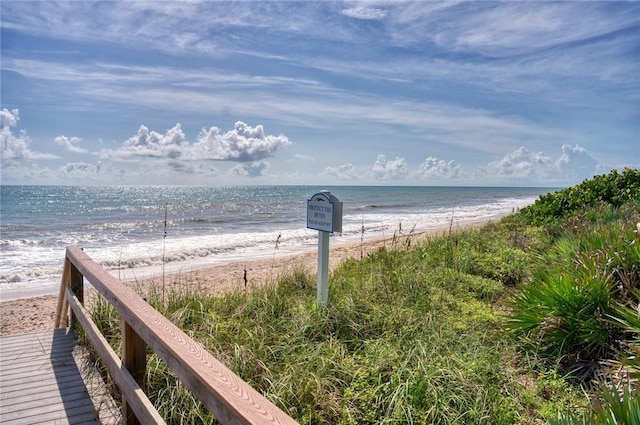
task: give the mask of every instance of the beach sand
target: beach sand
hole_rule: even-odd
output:
[[[232,290],[249,288],[275,281],[282,274],[300,266],[314,274],[317,269],[317,249],[302,253],[293,255],[280,255],[275,251],[273,257],[268,259],[241,261],[165,276],[164,281],[165,290],[169,292],[175,289],[184,290],[202,290],[215,294],[223,294]],[[0,335],[8,335],[42,331],[54,328],[54,319],[58,295],[46,295],[35,297],[4,301],[0,302]],[[348,258],[358,259],[382,247],[393,248],[404,248],[410,246],[427,237],[449,231],[449,226],[420,233],[412,233],[396,237],[346,243],[338,243],[331,246],[329,264],[333,269]],[[132,286],[139,293],[144,296],[150,287],[162,288],[163,281],[162,275],[140,281],[124,283]],[[490,220],[457,225],[456,229],[482,226]],[[91,290],[88,290],[86,304],[90,305]],[[247,281],[245,285],[245,269]]]

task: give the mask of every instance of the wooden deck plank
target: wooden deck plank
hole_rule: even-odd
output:
[[[43,379],[59,380],[66,375],[74,375],[74,366],[58,364],[56,367],[56,375],[52,374],[51,363],[45,367],[39,366],[33,367],[29,365],[21,367],[17,367],[9,374],[0,375],[0,381],[6,386],[27,384],[32,381],[37,381]]]
[[[86,388],[83,386],[76,386],[60,385],[56,382],[52,380],[48,380],[40,383],[34,381],[30,385],[24,386],[15,385],[7,388],[3,393],[0,402],[3,407],[18,403],[23,399],[29,397],[45,397],[45,394],[50,394],[58,396],[65,396],[80,392],[81,393],[86,392]],[[59,389],[59,394],[55,390]]]
[[[14,406],[19,404],[21,409],[30,409],[62,403],[76,404],[77,401],[82,401],[86,396],[86,390],[82,389],[73,391],[62,391],[59,393],[52,391],[50,387],[48,392],[42,392],[45,394],[39,396],[36,394],[24,394],[8,401],[2,404],[4,408],[8,408],[10,406]]]
[[[89,395],[79,366],[73,354],[76,343],[73,335],[62,329],[47,332],[0,337],[0,424],[29,424],[50,423],[74,425],[79,424],[99,424],[98,413]]]
[[[66,420],[71,424],[71,418],[79,424],[97,424],[97,414],[92,404],[87,405],[86,400],[74,400],[72,401],[64,401],[64,409],[60,410],[60,404],[52,404],[40,406],[25,407],[19,410],[9,411],[3,412],[1,416],[2,423],[8,423],[12,424],[16,421],[22,421],[29,418],[28,422],[33,422],[41,420],[45,417],[54,417],[63,422]]]
[[[14,364],[28,363],[40,359],[46,356],[48,358],[64,358],[73,347],[73,345],[66,345],[67,342],[60,341],[55,344],[65,344],[63,346],[54,348],[52,352],[50,349],[40,351],[33,353],[26,352],[24,351],[32,349],[32,346],[24,345],[13,347],[6,347],[6,352],[2,356],[6,361],[10,361],[13,368]],[[52,344],[52,341],[45,341],[42,343]],[[40,346],[38,349],[41,350]]]

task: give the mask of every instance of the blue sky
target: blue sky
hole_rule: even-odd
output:
[[[640,2],[371,2],[280,1],[262,2],[84,1],[1,1],[1,136],[3,184],[307,184],[567,186],[594,175],[625,167],[640,168]]]

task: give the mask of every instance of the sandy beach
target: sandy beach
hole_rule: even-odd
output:
[[[164,282],[166,291],[174,289],[187,290],[191,288],[215,294],[222,294],[229,291],[253,287],[276,280],[279,275],[297,267],[301,267],[315,274],[317,266],[317,252],[316,249],[293,255],[278,255],[277,250],[272,258],[256,260],[238,261],[182,273],[164,276]],[[56,294],[5,301],[0,302],[0,335],[9,335],[53,329],[57,298]],[[330,251],[330,268],[334,268],[347,259],[352,258],[358,259],[383,246],[388,248],[412,245],[424,238],[447,231],[450,227],[441,227],[424,232],[367,241],[335,244]],[[162,275],[135,282],[125,282],[143,295],[151,286],[162,287]],[[482,221],[456,226],[457,229],[482,226],[489,221]],[[86,301],[90,303],[90,290]],[[245,269],[247,282],[245,283]]]

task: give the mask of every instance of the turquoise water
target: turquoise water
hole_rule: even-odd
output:
[[[191,269],[242,259],[254,259],[273,255],[276,241],[279,236],[278,256],[314,248],[318,232],[306,228],[306,201],[315,193],[326,188],[344,204],[343,233],[331,236],[336,241],[359,240],[363,226],[367,239],[391,234],[398,228],[422,230],[470,221],[486,219],[510,212],[534,202],[540,194],[550,192],[549,188],[381,187],[345,186],[337,187],[271,186],[239,187],[163,186],[109,186],[99,187],[47,186],[0,186],[0,294],[5,298],[18,290],[45,288],[59,283],[66,245],[78,245],[119,278],[128,270],[128,278],[140,277],[141,273],[156,273],[163,263],[174,271]]]

